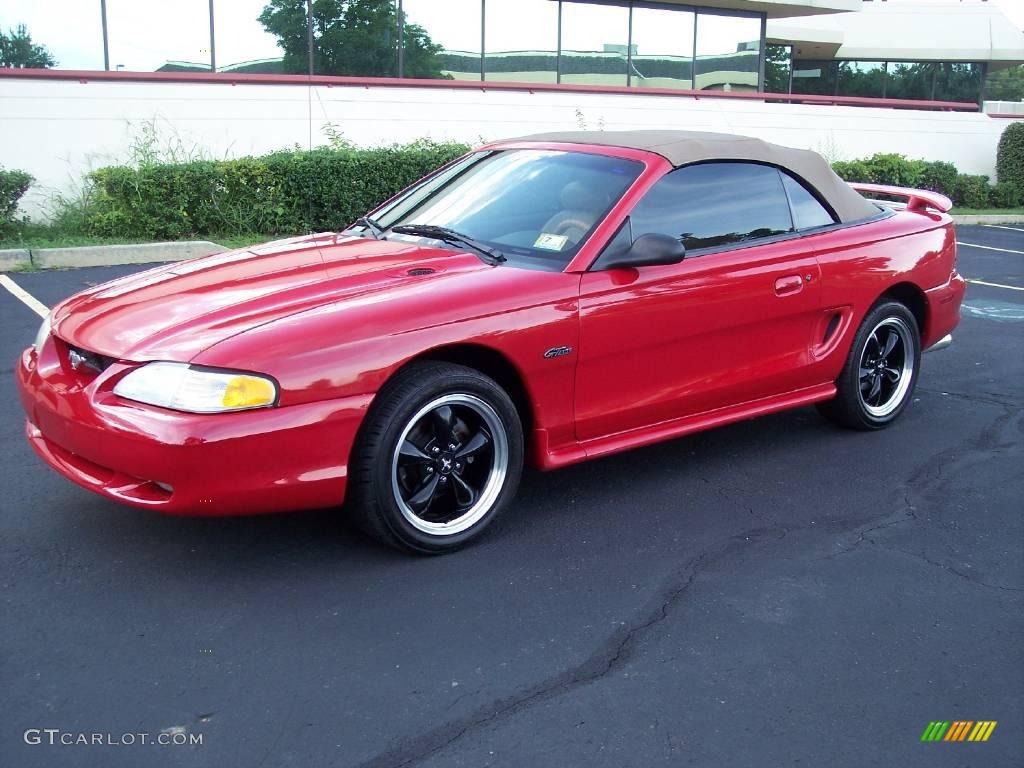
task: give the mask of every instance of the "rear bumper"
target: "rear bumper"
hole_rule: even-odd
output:
[[[27,416],[26,437],[37,454],[52,468],[76,484],[111,499],[142,508],[183,515],[237,515],[339,505],[345,498],[348,455],[371,396],[225,414],[186,414],[124,401],[95,383],[83,387],[55,358],[51,340],[42,350],[42,369],[34,349],[24,351],[16,366],[17,389]]]
[[[926,335],[922,339],[922,349],[927,351],[946,348],[953,339],[945,340],[960,323],[960,310],[966,287],[966,282],[955,270],[947,283],[925,292],[928,309],[928,320],[924,331]]]

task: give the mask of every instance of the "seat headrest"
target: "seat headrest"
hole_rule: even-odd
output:
[[[571,181],[563,188],[561,194],[561,201],[564,208],[570,210],[592,211],[596,214],[605,209],[608,204],[607,196],[602,191],[578,181]]]

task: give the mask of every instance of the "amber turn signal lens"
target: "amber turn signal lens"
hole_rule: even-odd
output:
[[[269,405],[273,404],[276,394],[273,385],[265,379],[249,376],[240,375],[234,377],[228,382],[223,395],[223,406],[227,408],[246,408]]]

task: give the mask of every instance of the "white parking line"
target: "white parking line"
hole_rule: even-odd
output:
[[[1002,225],[986,224],[985,227],[1002,229],[1020,232],[1024,232],[1024,228],[1013,227]]]
[[[957,245],[962,246],[1008,253],[1024,255],[1024,251],[1001,248],[989,246],[974,244],[958,241],[957,240]]]
[[[44,318],[49,315],[49,308],[40,302],[34,297],[19,286],[7,275],[0,274],[0,285],[2,285],[12,294],[40,316]]]
[[[991,287],[1007,289],[1019,291],[1024,291],[1024,287],[1014,286],[989,282],[973,279],[966,279],[967,284],[968,283]]]

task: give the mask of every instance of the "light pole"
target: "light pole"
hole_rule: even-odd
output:
[[[104,63],[104,68],[107,72],[110,70],[107,21],[106,4],[106,0],[100,0],[102,34]]]

